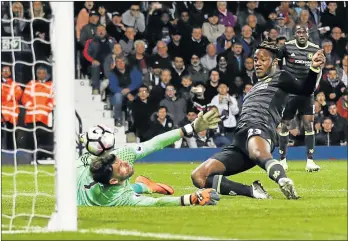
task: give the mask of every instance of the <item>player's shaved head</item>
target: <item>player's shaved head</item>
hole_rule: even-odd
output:
[[[297,45],[301,46],[302,47],[306,45],[309,37],[308,33],[308,29],[307,26],[303,25],[297,25],[295,28],[295,36]]]

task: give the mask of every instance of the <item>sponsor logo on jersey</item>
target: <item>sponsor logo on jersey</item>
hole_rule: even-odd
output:
[[[302,64],[306,66],[310,66],[311,65],[311,61],[301,60],[295,60],[294,62],[297,64]]]

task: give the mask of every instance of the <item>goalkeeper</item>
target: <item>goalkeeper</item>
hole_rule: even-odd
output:
[[[195,193],[181,196],[182,197],[165,197],[155,198],[146,196],[142,196],[138,193],[145,193],[150,192],[148,185],[143,185],[137,182],[138,187],[131,185],[129,179],[134,173],[133,165],[136,160],[140,159],[153,152],[172,144],[185,136],[191,136],[194,132],[197,133],[203,130],[216,128],[217,124],[220,120],[219,115],[215,109],[204,114],[200,113],[194,122],[179,129],[173,130],[157,136],[148,141],[137,144],[126,145],[125,147],[114,150],[101,157],[87,158],[79,158],[77,168],[77,197],[78,205],[85,206],[171,206],[208,205],[215,205],[219,198],[217,192],[212,188],[199,190]]]

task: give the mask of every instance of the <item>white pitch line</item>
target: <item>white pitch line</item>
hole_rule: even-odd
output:
[[[78,233],[90,233],[106,235],[104,234],[127,236],[146,237],[162,239],[179,240],[236,240],[238,239],[225,238],[223,239],[215,237],[199,236],[187,235],[183,235],[167,233],[142,232],[140,231],[133,230],[113,229],[80,229],[82,230],[77,230]],[[28,231],[22,230],[6,231],[2,231],[2,234],[15,234],[36,233],[54,233],[51,231],[49,231],[40,227],[33,227]],[[8,225],[2,225],[3,228]]]

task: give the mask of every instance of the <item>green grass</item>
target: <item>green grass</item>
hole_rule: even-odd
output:
[[[161,233],[213,237],[231,239],[332,239],[347,239],[347,161],[323,161],[318,163],[323,169],[317,173],[308,173],[304,171],[305,162],[290,162],[288,175],[294,180],[299,194],[302,198],[298,200],[286,200],[275,183],[269,180],[263,171],[258,166],[245,173],[233,176],[233,180],[249,183],[257,179],[261,180],[264,186],[272,196],[273,200],[257,200],[244,197],[232,197],[224,196],[217,206],[196,207],[149,207],[145,208],[113,207],[79,207],[78,212],[78,219],[79,229],[88,230],[104,229],[131,230],[142,232]],[[136,175],[145,175],[150,177],[154,180],[171,184],[176,190],[175,196],[193,192],[195,188],[191,185],[190,173],[198,164],[171,164],[136,164]],[[92,233],[64,232],[66,233],[3,234],[2,239],[78,239],[83,240],[110,239],[147,239],[137,236],[126,236],[115,234],[110,235]],[[18,174],[16,178],[17,191],[21,193],[35,193],[35,180],[33,175],[23,174]],[[54,198],[39,196],[35,203],[35,213],[49,215],[54,209]],[[53,177],[39,173],[38,178],[38,192],[45,192],[53,195],[54,186]],[[16,213],[31,213],[34,198],[25,196],[18,196],[16,202]],[[13,177],[2,175],[2,194],[13,194]],[[12,198],[2,196],[2,214],[12,215]],[[16,217],[13,223],[14,227],[21,227],[28,223],[28,217]],[[44,227],[47,223],[47,219],[39,218],[34,218],[31,225]],[[8,230],[9,219],[2,217],[3,230]],[[19,166],[19,171],[34,171],[32,166]],[[41,166],[38,169],[53,173],[53,167]],[[3,166],[2,172],[13,172],[13,167]]]

